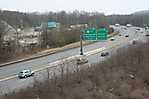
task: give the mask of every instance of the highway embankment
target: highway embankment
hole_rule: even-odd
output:
[[[43,57],[53,54],[64,51],[71,49],[80,47],[80,42],[74,42],[76,43],[69,44],[62,47],[49,49],[43,50],[35,54],[33,54],[29,56],[18,59],[18,58],[12,60],[8,60],[10,61],[5,63],[0,64],[0,67],[7,66],[8,65],[17,63],[26,61],[34,59]],[[94,41],[83,41],[83,46],[84,46],[91,44],[96,42]],[[113,33],[109,35],[108,34],[108,38],[112,37],[118,34],[119,33]]]

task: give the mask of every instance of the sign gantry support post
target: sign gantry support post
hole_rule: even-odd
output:
[[[82,43],[83,39],[83,35],[80,35],[80,55],[83,55],[83,44]]]

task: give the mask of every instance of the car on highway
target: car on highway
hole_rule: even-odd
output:
[[[147,34],[144,35],[148,37],[149,35],[149,34],[148,32]]]
[[[119,36],[122,36],[122,34],[119,34]]]
[[[88,59],[84,57],[80,57],[82,58],[78,58],[77,61],[77,65],[88,63]]]
[[[140,33],[144,33],[142,30]]]
[[[125,25],[128,27],[129,27],[133,26],[130,24]]]
[[[110,40],[113,41],[116,39],[113,37],[112,36]]]
[[[142,30],[140,28],[136,28],[137,32],[138,31]]]
[[[102,52],[101,55],[102,57],[110,55],[109,54],[109,52]]]
[[[125,37],[129,37],[128,33],[127,35],[126,33]]]
[[[116,27],[119,27],[121,25],[119,24],[115,24]]]
[[[135,39],[134,39],[130,41],[131,44],[136,45],[137,44],[137,40]]]
[[[145,33],[145,36],[149,36],[149,29],[147,29]]]
[[[23,70],[18,73],[18,77],[20,78],[24,78],[29,77],[34,75],[34,72],[32,70],[28,69],[25,69]]]
[[[127,30],[127,28],[125,27],[122,29]]]
[[[149,28],[147,25],[145,28],[145,30],[148,30]]]

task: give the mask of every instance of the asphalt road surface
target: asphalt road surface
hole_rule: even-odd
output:
[[[135,29],[139,27],[132,27],[127,28],[124,26],[120,26],[118,27],[113,27],[120,31],[120,33],[122,36],[117,35],[113,38],[115,38],[114,42],[109,39],[105,41],[96,42],[96,43],[89,45],[83,47],[83,51],[86,52],[105,47],[104,48],[106,49],[104,51],[110,52],[110,54],[115,54],[117,49],[124,47],[126,47],[129,45],[131,45],[131,41],[135,39],[136,40],[138,40],[142,42],[146,41],[145,31],[142,27],[140,31],[135,31],[137,30]],[[36,71],[37,69],[46,67],[47,66],[52,62],[66,58],[71,56],[78,55],[79,55],[80,51],[80,48],[74,48],[76,49],[72,49],[62,52],[61,52],[44,57],[28,61],[18,63],[3,67],[0,67],[0,79],[6,78],[16,74],[20,71],[28,68]],[[0,93],[5,93],[10,92],[15,90],[16,91],[20,89],[20,88],[24,88],[28,86],[31,86],[35,79],[37,79],[41,81],[47,77],[47,73],[47,69],[45,69],[36,73],[35,72],[35,77],[31,77],[26,79],[21,79],[15,78],[8,80],[4,81],[0,81]],[[91,64],[103,61],[108,57],[102,57],[100,56],[101,52],[87,56],[88,60],[89,60],[89,64]],[[58,75],[60,72],[60,68],[56,67],[53,68],[48,70],[52,76],[54,70]],[[67,65],[69,64],[70,69],[72,70],[76,67],[73,67],[73,63],[67,63]],[[129,37],[126,38],[125,35],[129,33]],[[127,29],[124,29],[125,28]]]

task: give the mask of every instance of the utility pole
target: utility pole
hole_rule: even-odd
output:
[[[43,42],[42,40],[43,46],[44,47],[48,48],[47,47],[48,41],[48,36],[47,38],[48,34],[48,27],[46,23],[41,23],[43,24],[42,29],[42,38]]]

